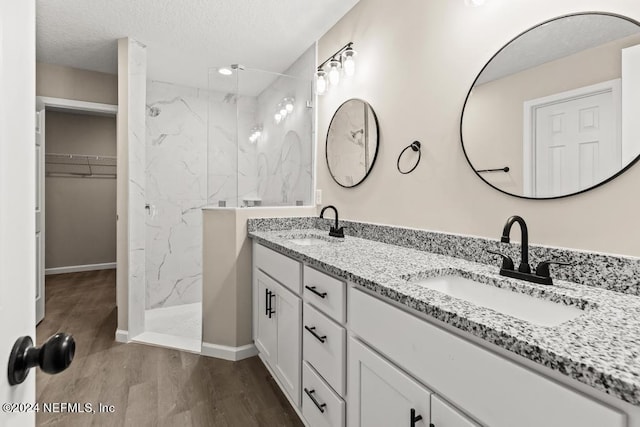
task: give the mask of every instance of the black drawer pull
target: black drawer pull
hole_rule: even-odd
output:
[[[270,291],[267,292],[269,293],[268,300],[268,313],[267,313],[269,318],[272,318],[272,315],[276,313],[274,309],[273,310],[272,301],[275,296],[276,296],[274,292]]]
[[[306,290],[307,289],[318,296],[324,299],[327,295],[327,292],[319,292],[316,290],[316,286],[305,286]]]
[[[269,306],[270,302],[270,298],[269,296],[270,292],[266,287],[265,290],[265,315],[268,316],[270,311],[270,307]]]
[[[417,422],[423,419],[422,415],[416,415],[416,410],[413,408],[411,408],[410,413],[410,425],[411,427],[415,427]]]
[[[312,401],[321,413],[325,412],[326,403],[319,403],[313,395],[315,392],[315,390],[309,390],[305,387],[304,390],[307,395]]]
[[[327,337],[326,335],[322,336],[320,336],[315,332],[316,328],[317,327],[309,327],[305,325],[304,328],[309,332],[317,339],[322,343],[325,343],[327,339]]]

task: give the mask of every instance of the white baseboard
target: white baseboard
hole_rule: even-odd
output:
[[[218,358],[233,361],[237,361],[252,357],[258,354],[258,352],[254,344],[250,344],[238,347],[234,347],[214,344],[203,342],[202,345],[201,355],[205,356]]]
[[[127,330],[123,330],[117,329],[115,333],[115,340],[116,342],[125,343],[129,343],[128,332]]]
[[[69,266],[63,267],[49,268],[45,269],[45,275],[61,274],[66,273],[78,272],[98,270],[112,269],[116,269],[116,262],[112,262],[110,263],[91,264],[83,265]]]

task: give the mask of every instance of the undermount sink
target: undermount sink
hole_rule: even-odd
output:
[[[287,241],[296,245],[305,246],[309,246],[330,243],[337,243],[342,241],[342,239],[327,236],[313,233],[310,232],[308,233],[284,234],[280,237],[287,240]]]
[[[302,246],[308,246],[326,243],[328,241],[315,237],[312,237],[308,238],[299,238],[289,239],[288,241],[294,244]]]
[[[542,326],[550,327],[559,325],[565,322],[576,318],[584,312],[579,308],[538,298],[510,290],[482,283],[462,277],[453,275],[446,275],[420,280],[412,284],[443,293],[455,298],[508,315]]]

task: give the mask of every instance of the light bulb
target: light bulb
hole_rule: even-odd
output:
[[[344,71],[346,76],[350,77],[354,75],[355,71],[355,62],[354,58],[356,54],[355,50],[351,47],[347,47],[343,53],[343,65]]]
[[[278,111],[274,116],[274,118],[276,122],[276,123],[280,123],[280,122],[282,118],[281,114]]]
[[[321,95],[325,93],[327,88],[326,73],[324,70],[318,70],[316,74],[316,93],[317,95]]]
[[[228,76],[233,74],[232,70],[228,69],[230,68],[223,67],[218,69],[218,72],[222,75]]]
[[[261,132],[262,131],[258,130],[254,133],[256,139],[260,137],[261,136]]]
[[[286,101],[285,107],[288,113],[291,113],[293,110],[293,100],[292,98],[288,98]]]
[[[339,65],[340,65],[339,61],[338,61],[334,59],[330,61],[329,81],[332,86],[335,86],[339,84],[340,78]]]

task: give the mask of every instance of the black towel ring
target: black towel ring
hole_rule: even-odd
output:
[[[408,174],[414,171],[420,162],[421,158],[421,143],[418,141],[414,141],[408,146],[403,149],[398,158],[397,163],[397,167],[398,171],[402,174]],[[414,152],[418,152],[418,156],[417,160],[415,164],[412,168],[407,171],[402,171],[400,167],[400,160],[404,154],[410,147]]]

